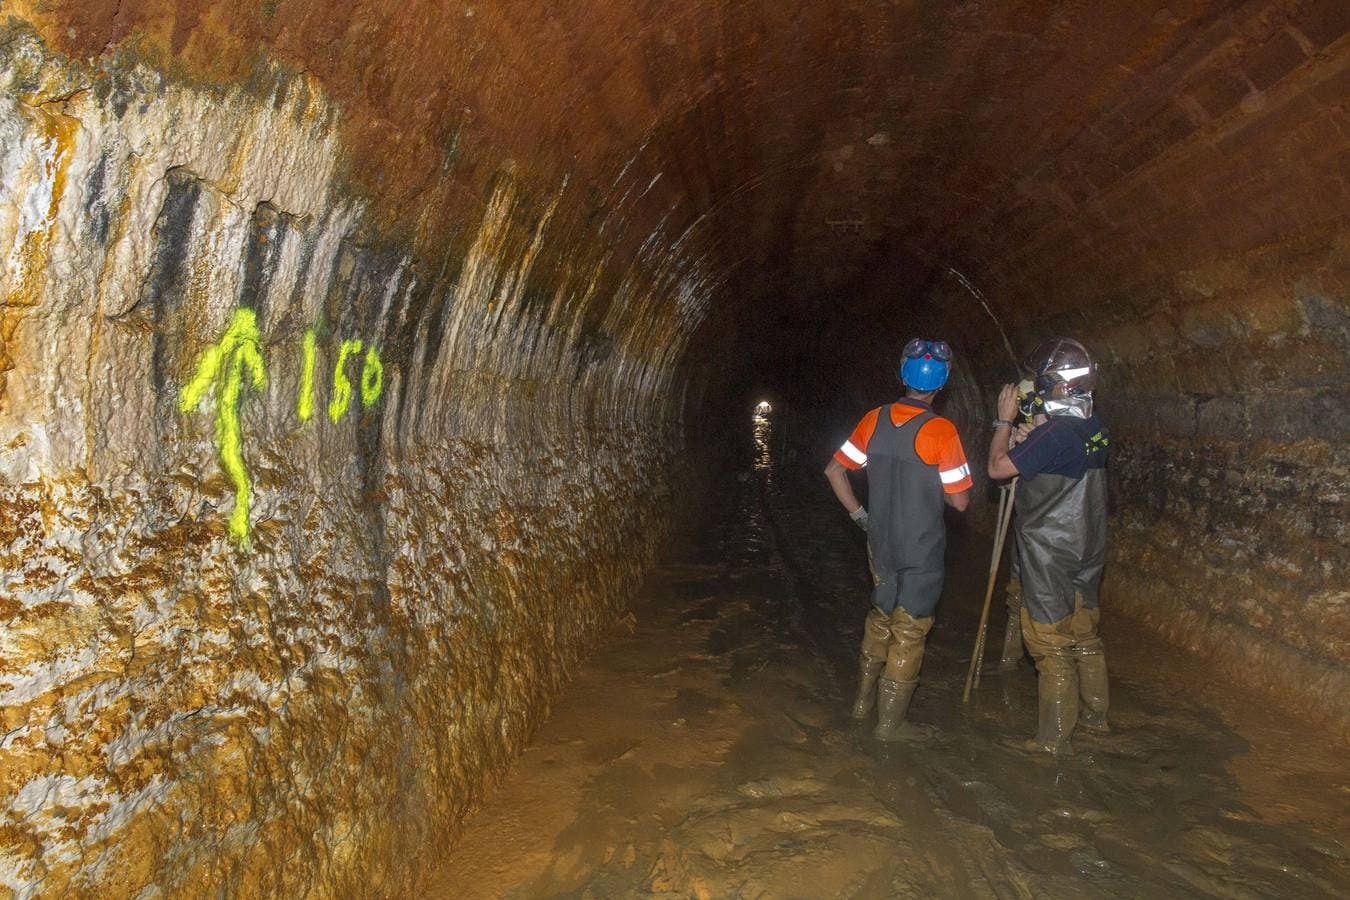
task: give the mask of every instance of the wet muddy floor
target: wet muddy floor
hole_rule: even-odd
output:
[[[787,477],[773,465],[766,440],[753,470],[727,479],[720,512],[678,540],[635,604],[632,626],[580,669],[530,746],[434,870],[432,897],[1034,897],[1350,897],[1350,755],[1300,722],[1282,717],[1261,700],[1207,681],[1204,668],[1105,611],[1102,624],[1113,678],[1112,736],[1075,735],[1076,755],[1062,759],[1029,756],[1005,744],[1035,731],[1035,673],[1028,659],[1013,673],[999,673],[993,659],[970,705],[960,701],[990,550],[974,529],[955,529],[949,548],[949,581],[910,714],[914,734],[902,744],[881,745],[847,719],[868,585],[864,545],[819,478]],[[1005,617],[996,601],[988,652],[993,657]]]

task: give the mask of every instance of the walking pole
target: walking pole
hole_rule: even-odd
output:
[[[985,611],[986,623],[979,636],[979,648],[976,660],[974,686],[978,688],[981,678],[984,655],[987,638],[987,618],[995,577],[1000,566],[1003,549],[1006,545],[1011,518],[1013,513],[1018,479],[1014,478],[1010,483],[1008,497],[1008,502],[1004,512],[1002,535],[998,539],[997,556],[993,564],[994,576],[991,577],[986,599]]]
[[[1013,508],[1018,479],[1014,478],[1010,485],[1001,489],[997,523],[985,598],[977,633],[976,644],[965,684],[962,701],[968,703],[973,684],[978,684],[987,631],[988,618],[998,570]]]

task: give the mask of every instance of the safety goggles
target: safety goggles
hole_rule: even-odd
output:
[[[910,341],[904,349],[904,357],[912,359],[921,359],[929,356],[940,361],[947,362],[951,360],[952,354],[950,346],[944,341],[931,341],[917,338]]]

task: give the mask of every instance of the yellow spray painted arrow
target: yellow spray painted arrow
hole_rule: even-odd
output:
[[[254,310],[240,307],[235,313],[221,341],[202,352],[193,377],[180,391],[179,412],[192,412],[212,388],[216,388],[215,437],[223,468],[235,487],[235,506],[228,523],[229,534],[247,548],[251,488],[242,450],[242,435],[238,407],[246,373],[254,391],[261,390],[266,384],[266,373],[260,345],[260,335]]]

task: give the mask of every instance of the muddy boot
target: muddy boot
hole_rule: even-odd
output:
[[[1109,689],[1106,662],[1102,649],[1090,650],[1081,651],[1076,661],[1079,695],[1081,702],[1079,724],[1085,729],[1100,734],[1109,734],[1112,730],[1106,718],[1109,704]]]
[[[873,732],[877,740],[885,742],[894,742],[902,739],[903,734],[901,730],[910,701],[917,686],[917,681],[907,682],[898,682],[882,677],[878,682],[878,724]]]
[[[866,719],[875,701],[875,688],[877,679],[886,661],[891,641],[891,616],[878,608],[872,607],[865,620],[859,660],[860,678],[858,693],[851,711],[851,717],[856,720]]]
[[[851,710],[851,719],[862,721],[867,718],[876,700],[876,686],[884,661],[864,655],[860,657],[860,681],[857,695]]]
[[[1109,689],[1103,642],[1097,633],[1100,612],[1095,606],[1088,607],[1082,593],[1076,593],[1072,627],[1075,643],[1073,653],[1081,703],[1080,723],[1085,729],[1100,734],[1109,734],[1111,730],[1107,720],[1109,701]]]
[[[1071,615],[1049,623],[1038,621],[1032,617],[1025,604],[1021,616],[1024,642],[1035,662],[1038,673],[1038,697],[1039,719],[1037,736],[1021,748],[1060,755],[1070,755],[1070,740],[1078,718],[1079,702],[1075,617]],[[1077,622],[1079,633],[1085,638],[1093,637],[1086,618]]]
[[[1008,617],[999,667],[1003,671],[1015,670],[1022,659],[1024,653],[1020,615],[1022,602],[1020,581],[1012,578],[1007,585],[1007,599]]]
[[[1074,659],[1058,655],[1047,655],[1037,660],[1039,721],[1037,735],[1033,742],[1035,750],[1056,755],[1072,755],[1070,740],[1078,718],[1079,691],[1077,673]]]

